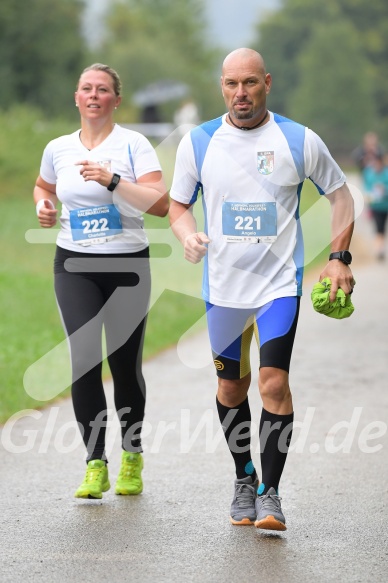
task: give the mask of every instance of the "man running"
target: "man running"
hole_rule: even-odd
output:
[[[354,286],[349,249],[353,228],[353,201],[343,173],[320,138],[312,130],[267,110],[266,100],[271,88],[271,76],[266,71],[262,56],[254,50],[244,48],[233,51],[225,58],[222,70],[221,87],[228,113],[195,128],[184,136],[179,146],[171,192],[170,219],[173,231],[183,245],[186,259],[194,264],[204,258],[203,295],[206,305],[209,336],[218,378],[217,405],[219,416],[237,470],[230,516],[233,524],[252,524],[261,529],[286,530],[278,489],[291,438],[294,414],[289,382],[289,367],[297,324],[303,274],[303,244],[299,220],[299,204],[303,181],[308,177],[315,183],[320,193],[330,200],[332,211],[332,253],[320,277],[331,278],[331,302],[339,287],[348,295]],[[261,473],[260,482],[251,456],[250,439],[251,414],[247,395],[251,380],[248,348],[254,331],[260,346],[259,388],[263,406],[260,423]],[[204,214],[204,232],[198,232],[192,208],[201,191]]]

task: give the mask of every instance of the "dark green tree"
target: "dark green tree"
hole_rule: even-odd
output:
[[[290,117],[294,111],[301,111],[302,106],[296,104],[296,95],[303,100],[304,111],[314,111],[322,117],[321,126],[330,127],[329,115],[338,117],[334,110],[342,110],[342,126],[347,134],[346,143],[360,140],[366,124],[371,124],[369,129],[377,130],[382,138],[388,143],[388,77],[386,73],[388,58],[388,6],[385,0],[376,0],[371,3],[364,0],[327,0],[323,2],[316,0],[284,0],[282,7],[259,24],[257,31],[257,41],[254,47],[262,53],[266,61],[268,71],[273,74],[273,86],[269,102],[272,109]],[[329,89],[319,79],[330,79],[330,71],[342,88],[346,79],[348,90],[343,89],[345,98],[343,103],[341,93],[328,99],[326,107],[315,108],[316,91],[320,88],[323,93]],[[349,118],[353,116],[354,132],[350,127]],[[316,49],[315,38],[317,34],[320,50]],[[341,24],[346,38],[341,40]],[[315,79],[315,84],[308,81],[307,76]],[[351,100],[349,94],[351,86],[353,92]],[[340,54],[344,50],[347,57]]]
[[[288,107],[292,118],[314,129],[338,154],[348,152],[358,140],[360,135],[372,127],[375,120],[375,103],[367,59],[359,46],[357,34],[352,24],[344,20],[340,20],[328,28],[324,25],[317,25],[313,35],[297,60],[300,82],[289,97]]]
[[[257,26],[257,42],[252,46],[264,56],[268,72],[272,74],[273,84],[269,100],[270,107],[275,111],[283,115],[289,115],[289,98],[292,92],[299,84],[300,72],[297,66],[297,60],[300,54],[304,52],[314,32],[313,28],[314,24],[327,21],[335,22],[339,15],[338,7],[327,2],[319,2],[308,0],[284,0],[283,7],[271,14]]]
[[[358,33],[358,41],[370,65],[371,77],[371,82],[378,115],[378,122],[375,127],[381,135],[384,135],[388,147],[388,77],[387,73],[388,55],[388,5],[386,0],[373,0],[373,2],[367,2],[364,0],[341,0],[340,3],[344,17],[350,20],[355,27]]]
[[[85,62],[86,46],[81,34],[81,16],[84,6],[82,0],[35,0],[21,3],[14,0],[1,0],[0,5],[0,107],[7,109],[16,103],[25,103],[41,108],[48,115],[64,115],[72,106],[72,96],[79,73]]]
[[[105,41],[95,57],[116,67],[121,76],[125,95],[130,96],[137,90],[152,82],[162,79],[170,79],[186,83],[190,86],[191,95],[200,106],[202,118],[219,114],[222,109],[222,99],[218,84],[218,78],[220,74],[221,58],[216,50],[206,44],[206,26],[202,0],[133,0],[114,0],[110,6],[110,11],[107,18],[107,32]]]

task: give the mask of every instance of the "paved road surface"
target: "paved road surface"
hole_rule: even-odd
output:
[[[0,529],[1,582],[99,583],[128,581],[146,583],[164,582],[243,583],[258,581],[374,583],[388,580],[388,463],[387,449],[388,395],[387,352],[388,316],[386,298],[388,265],[375,263],[368,252],[368,246],[357,237],[353,249],[359,260],[354,270],[357,282],[354,298],[356,311],[350,319],[338,323],[313,312],[308,295],[313,281],[307,282],[294,354],[291,381],[299,429],[294,429],[293,450],[289,455],[280,490],[289,530],[280,534],[260,532],[253,527],[232,527],[227,520],[234,476],[231,459],[219,431],[214,400],[215,380],[205,332],[147,363],[144,370],[148,385],[147,428],[143,495],[135,497],[116,497],[112,488],[101,501],[74,500],[73,493],[83,474],[83,448],[76,444],[72,408],[68,398],[3,428],[0,455],[1,472]],[[120,451],[115,424],[110,430],[110,472],[113,483],[118,470]],[[253,380],[251,392],[253,419],[258,422],[261,406]],[[253,437],[254,458],[259,466],[257,433]],[[106,387],[112,408],[110,384]]]

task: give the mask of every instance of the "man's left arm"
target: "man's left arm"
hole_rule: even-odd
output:
[[[331,252],[346,251],[349,249],[354,227],[354,201],[346,183],[326,196],[330,202],[331,206]],[[330,278],[331,283],[330,302],[334,302],[338,288],[340,288],[347,294],[351,293],[355,283],[352,272],[349,266],[339,259],[333,259],[328,261],[320,276],[320,281],[326,277]]]

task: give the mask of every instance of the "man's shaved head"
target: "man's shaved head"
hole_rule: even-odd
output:
[[[222,67],[221,86],[222,92],[228,111],[227,123],[234,125],[239,121],[239,128],[249,129],[257,126],[266,121],[268,117],[266,106],[266,99],[271,87],[271,75],[266,73],[264,59],[257,51],[247,48],[239,48],[228,54],[224,60]]]
[[[222,71],[222,76],[230,68],[239,67],[244,64],[249,63],[253,68],[257,68],[257,71],[265,75],[265,65],[263,57],[256,51],[252,49],[246,48],[240,48],[233,51],[227,55],[223,62]]]

